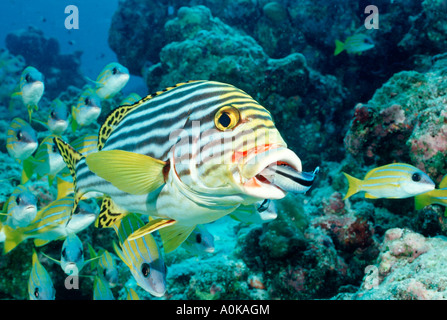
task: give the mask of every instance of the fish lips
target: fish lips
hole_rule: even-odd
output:
[[[242,164],[239,165],[241,177],[243,181],[242,189],[247,194],[258,198],[267,199],[280,199],[286,196],[287,192],[262,177],[260,173],[269,166],[278,163],[285,164],[291,167],[298,172],[302,172],[302,163],[298,156],[290,149],[283,147],[277,147],[279,148],[270,149],[261,153],[255,154],[244,159]]]

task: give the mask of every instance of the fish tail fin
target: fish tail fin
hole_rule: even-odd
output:
[[[15,229],[14,229],[7,225],[4,225],[3,230],[5,237],[3,253],[3,255],[5,255],[11,251],[23,241],[23,234]]]
[[[416,210],[420,210],[427,206],[431,204],[430,199],[430,197],[425,194],[419,194],[421,195],[416,195],[414,198],[415,208]]]
[[[100,228],[110,228],[112,227],[118,230],[120,224],[121,218],[125,216],[127,212],[121,209],[108,197],[104,197],[101,206],[99,215],[95,222],[95,227]]]
[[[347,199],[354,194],[360,191],[361,180],[354,177],[344,172],[343,173],[347,179],[349,184],[348,190],[343,200]]]
[[[344,43],[338,40],[335,40],[335,47],[334,56],[336,56],[341,53],[344,49]]]
[[[77,185],[77,177],[76,168],[79,161],[85,157],[82,154],[78,152],[72,147],[61,139],[56,136],[53,140],[63,159],[69,169],[73,179],[73,183],[75,196],[74,201],[72,212],[73,213],[82,197],[83,193],[79,192]]]
[[[34,173],[34,171],[36,167],[36,163],[33,157],[31,156],[24,160],[23,159],[22,170],[21,183],[22,185],[26,183],[31,177]]]

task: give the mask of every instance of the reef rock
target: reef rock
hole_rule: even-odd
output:
[[[82,52],[78,51],[71,54],[61,54],[58,41],[54,38],[47,38],[40,29],[29,27],[26,29],[22,29],[8,34],[5,40],[6,46],[13,55],[22,55],[27,64],[35,67],[44,74],[45,88],[45,95],[51,99],[55,98],[60,92],[64,90],[70,85],[81,87],[85,84],[84,78],[80,71],[81,58]]]
[[[355,158],[368,164],[384,164],[394,161],[409,162],[425,171],[438,182],[447,169],[447,143],[447,132],[445,104],[447,97],[447,89],[446,64],[445,57],[439,57],[439,59],[428,72],[405,71],[395,74],[377,91],[369,102],[365,104],[359,104],[355,107],[354,115],[344,141],[347,151]]]
[[[447,299],[447,274],[446,270],[447,252],[447,240],[443,237],[427,238],[408,229],[393,228],[387,231],[381,247],[381,251],[376,263],[365,268],[365,275],[359,291],[353,294],[343,294],[336,297],[336,299],[350,299],[369,300],[373,299],[388,300],[428,300]]]

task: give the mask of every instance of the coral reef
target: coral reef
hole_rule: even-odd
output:
[[[345,145],[348,152],[356,159],[368,165],[388,163],[392,161],[410,162],[428,173],[434,180],[439,181],[447,169],[446,156],[447,147],[445,143],[446,133],[444,103],[446,95],[445,61],[441,57],[428,72],[404,71],[394,75],[377,91],[369,102],[365,104],[358,104],[355,108],[354,116],[350,124],[349,130],[345,138]]]
[[[381,245],[380,253],[376,263],[365,268],[365,275],[359,290],[354,293],[337,295],[336,299],[353,299],[364,300],[368,299],[393,300],[434,300],[447,298],[447,285],[445,271],[445,257],[447,253],[447,242],[444,237],[427,238],[408,229],[393,228],[388,230]]]
[[[85,84],[84,78],[80,71],[80,58],[83,53],[78,51],[71,54],[61,54],[58,39],[45,37],[42,31],[34,27],[29,27],[25,29],[18,30],[8,34],[5,40],[6,46],[11,53],[15,55],[21,55],[25,60],[27,65],[32,65],[42,72],[45,78],[45,93],[50,99],[54,99],[60,92],[64,90],[70,85],[81,87]]]

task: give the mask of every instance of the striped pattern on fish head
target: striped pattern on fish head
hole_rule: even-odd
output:
[[[264,182],[256,175],[266,167],[277,162],[286,163],[295,169],[301,171],[301,161],[287,146],[274,124],[271,114],[248,94],[230,85],[214,82],[204,82],[202,86],[214,89],[205,93],[196,99],[203,102],[199,107],[191,107],[185,115],[186,120],[183,128],[175,133],[171,133],[171,137],[178,137],[178,142],[173,146],[170,160],[174,165],[175,172],[181,181],[195,190],[206,194],[227,195],[237,195],[241,197],[238,204],[243,203],[251,203],[265,198],[277,199],[285,196],[285,192],[271,184]]]
[[[7,138],[6,143],[7,150],[10,156],[14,158],[19,160],[23,160],[27,158],[32,155],[38,146],[38,142],[35,131],[29,123],[20,118],[14,118],[11,123],[7,131]]]

